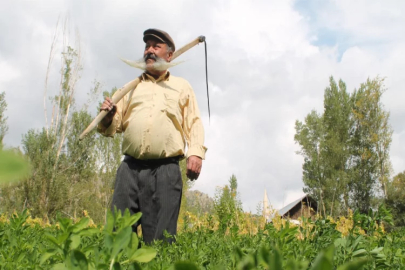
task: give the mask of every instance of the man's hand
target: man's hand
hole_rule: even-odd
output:
[[[101,122],[105,127],[111,126],[110,125],[117,110],[117,107],[109,97],[106,97],[104,101],[101,106],[100,111],[105,110],[110,112],[105,116]]]
[[[197,180],[199,176],[201,170],[202,164],[202,160],[200,157],[196,156],[190,156],[187,160],[187,177],[191,180]]]

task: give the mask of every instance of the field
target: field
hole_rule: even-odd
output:
[[[405,230],[393,230],[389,233],[384,230],[383,222],[390,222],[390,214],[383,209],[363,215],[356,212],[346,218],[334,219],[303,219],[301,226],[295,226],[284,220],[276,219],[270,224],[256,224],[255,230],[247,230],[235,224],[231,227],[225,228],[212,217],[207,217],[201,224],[183,222],[174,244],[158,242],[151,246],[145,246],[132,231],[130,225],[140,218],[140,214],[131,216],[127,213],[122,216],[109,213],[105,226],[95,225],[88,216],[75,221],[61,217],[53,226],[38,219],[32,219],[26,211],[20,214],[2,215],[0,221],[0,269],[292,269],[405,269]]]

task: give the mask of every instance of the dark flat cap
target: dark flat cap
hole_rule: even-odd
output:
[[[143,39],[145,43],[147,41],[149,37],[153,37],[165,43],[175,51],[175,45],[173,40],[167,32],[157,29],[147,29],[143,34]]]

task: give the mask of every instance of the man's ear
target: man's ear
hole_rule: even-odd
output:
[[[168,55],[168,62],[171,62],[173,56],[173,52],[169,52]]]

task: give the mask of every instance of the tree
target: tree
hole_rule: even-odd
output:
[[[361,84],[360,88],[352,93],[353,107],[353,132],[351,145],[352,151],[352,172],[351,176],[352,180],[352,185],[350,186],[352,207],[360,209],[363,212],[367,212],[372,205],[373,197],[377,197],[378,193],[382,193],[383,198],[387,195],[386,187],[388,179],[390,175],[391,167],[389,156],[389,148],[391,143],[392,129],[389,123],[389,112],[385,111],[381,100],[381,96],[385,90],[383,86],[383,79],[377,78],[373,80],[368,79],[366,83]]]
[[[405,226],[405,170],[395,176],[392,181],[387,183],[387,196],[385,201],[388,207],[391,211],[393,215],[394,219],[394,224],[397,226]]]
[[[217,190],[214,200],[214,208],[219,221],[220,222],[219,227],[220,230],[225,233],[228,228],[235,230],[239,229],[239,218],[243,212],[242,209],[242,204],[239,198],[237,190],[237,178],[233,174],[229,180],[229,185],[225,185],[224,187]]]
[[[329,191],[327,187],[326,168],[327,164],[325,155],[323,150],[325,142],[325,135],[322,116],[318,115],[316,111],[312,111],[305,119],[305,123],[304,124],[298,121],[295,124],[296,133],[294,138],[300,145],[302,149],[296,153],[303,155],[304,159],[303,170],[303,181],[305,185],[304,192],[311,194],[318,202],[319,200],[324,215],[326,215],[326,209],[329,202],[326,198],[330,198],[327,193]]]
[[[304,123],[297,121],[295,125],[296,133],[294,139],[300,145],[301,149],[298,153],[304,157],[303,172],[304,191],[317,199],[321,206],[322,215],[338,215],[349,207],[358,209],[364,213],[372,206],[373,200],[379,196],[377,184],[380,183],[384,194],[386,194],[385,187],[390,173],[389,150],[392,132],[388,122],[389,113],[385,111],[381,102],[381,96],[383,92],[383,81],[378,77],[363,84],[352,94],[347,93],[345,84],[341,79],[338,85],[331,76],[329,86],[325,90],[323,115],[313,111],[305,117]]]
[[[0,93],[0,150],[2,149],[3,145],[3,139],[8,130],[8,126],[6,120],[7,122],[7,117],[5,116],[5,112],[7,108],[7,103],[5,99],[5,92],[1,92],[3,93]]]
[[[346,86],[341,79],[338,86],[332,77],[330,79],[330,86],[325,89],[324,100],[324,111],[323,115],[319,115],[316,111],[312,111],[305,119],[304,123],[297,121],[295,125],[296,133],[294,138],[296,142],[300,144],[301,149],[298,153],[304,156],[303,173],[303,180],[305,185],[304,192],[308,193],[319,201],[323,215],[330,214],[328,215],[338,214],[342,209],[342,202],[347,204],[348,198],[348,175],[347,160],[349,156],[348,144],[350,137],[350,114],[351,110],[350,101],[350,96],[346,90]]]

